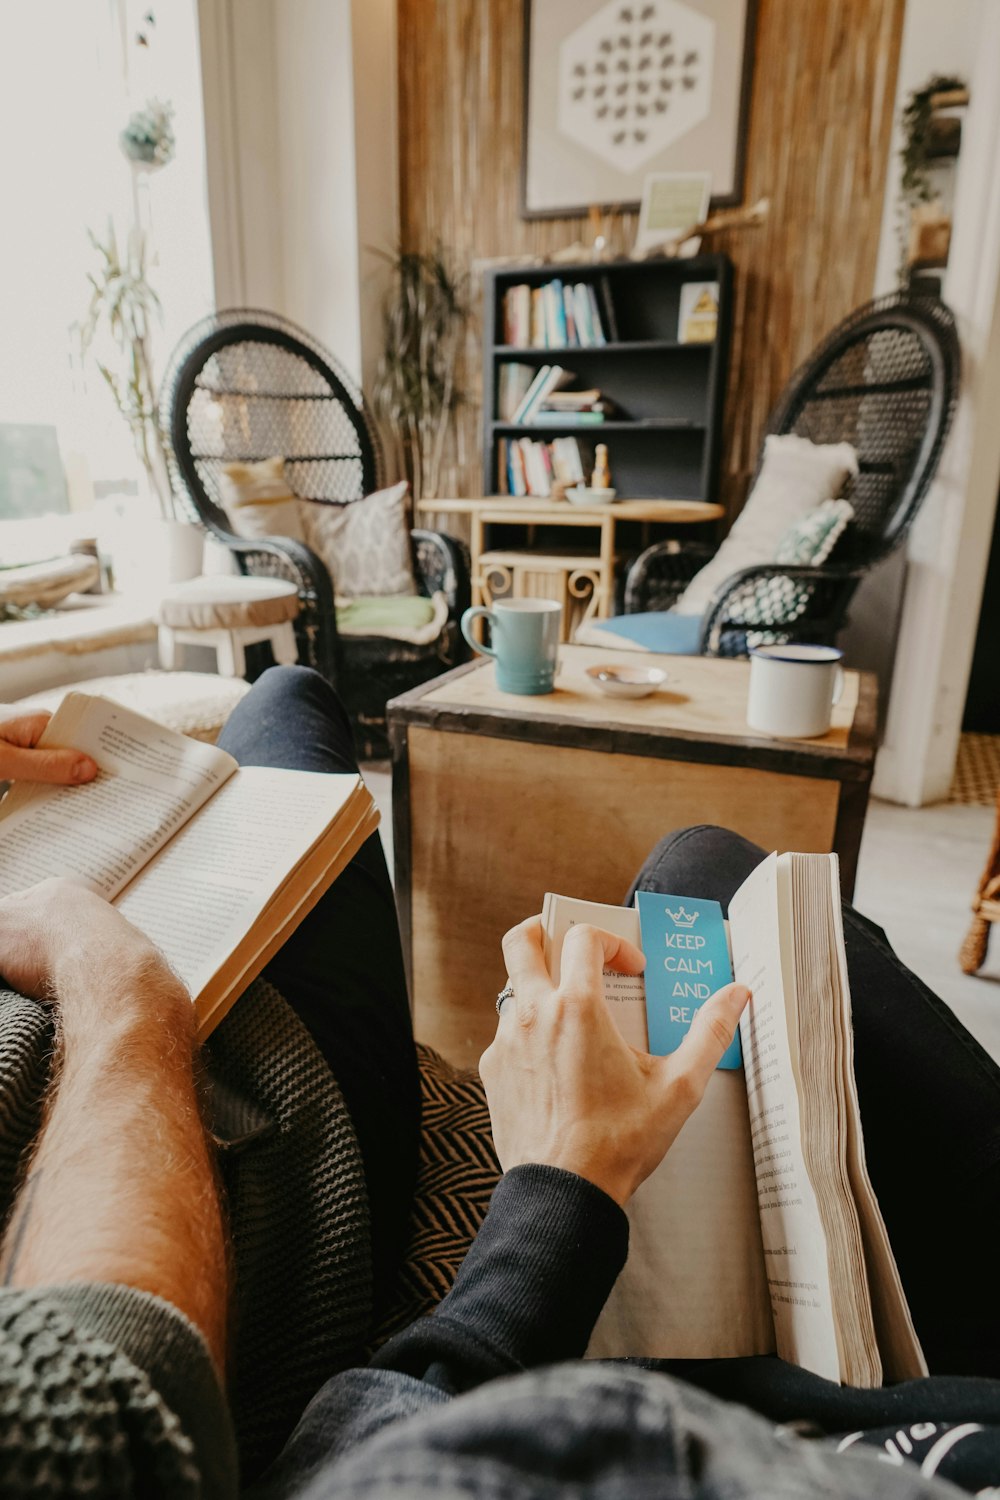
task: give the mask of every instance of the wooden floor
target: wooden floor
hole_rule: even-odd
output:
[[[1000,1063],[1000,931],[995,935],[981,978],[962,975],[956,957],[969,920],[969,904],[989,848],[995,814],[991,807],[946,803],[915,811],[875,800],[870,804],[862,846],[855,899],[858,909],[882,926],[899,955],[953,1010],[987,1050]],[[365,776],[382,813],[382,834],[391,866],[391,783],[387,763],[366,766]]]

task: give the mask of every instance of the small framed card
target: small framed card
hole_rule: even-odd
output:
[[[702,172],[650,173],[645,179],[634,251],[638,254],[653,250],[667,242],[676,239],[706,218],[711,196],[711,174]]]
[[[717,336],[719,309],[719,286],[718,282],[688,281],[683,284],[680,290],[677,338],[679,343],[712,343]]]

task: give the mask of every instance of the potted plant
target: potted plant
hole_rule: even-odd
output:
[[[900,250],[900,282],[905,284],[909,267],[916,261],[944,262],[947,257],[950,234],[950,218],[937,198],[931,173],[933,161],[945,154],[955,154],[956,148],[942,151],[943,135],[955,122],[935,114],[943,95],[955,102],[967,101],[966,85],[961,78],[937,74],[909,95],[901,115],[904,140],[900,152],[902,168],[900,184],[901,199],[899,228]]]
[[[399,469],[408,476],[414,500],[438,497],[453,417],[463,398],[460,386],[461,359],[469,321],[468,275],[457,272],[440,244],[432,252],[401,251],[388,259],[393,269],[393,286],[384,304],[384,349],[377,372],[373,395],[377,414],[382,418]]]
[[[98,268],[87,276],[92,290],[87,314],[79,328],[83,355],[92,356],[118,410],[128,426],[150,497],[156,501],[160,519],[155,539],[150,537],[148,524],[140,527],[141,537],[122,538],[126,550],[139,554],[132,561],[146,583],[179,581],[200,572],[203,543],[202,532],[178,516],[156,411],[156,383],[151,359],[150,323],[159,313],[159,299],[147,280],[148,239],[138,227],[130,231],[122,255],[114,228],[110,225],[105,240],[89,234],[99,258]],[[99,340],[118,357],[114,361],[98,356],[95,346]],[[127,565],[117,569],[119,575],[130,570]]]

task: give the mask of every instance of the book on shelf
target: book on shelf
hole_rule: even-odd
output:
[[[498,486],[500,493],[518,497],[546,498],[550,495],[553,481],[558,480],[569,486],[585,482],[584,455],[577,440],[572,436],[557,438],[548,443],[527,438],[499,440],[497,448]]]
[[[605,316],[613,329],[613,307],[608,280],[605,276],[602,280],[601,299],[593,283],[564,284],[559,277],[537,287],[521,284],[506,288],[503,298],[503,334],[505,343],[512,346],[541,348],[598,347],[606,344]],[[605,305],[604,312],[601,307],[602,298]]]
[[[543,409],[534,413],[531,418],[532,425],[544,426],[545,425],[562,427],[567,426],[599,425],[605,421],[605,412],[596,410],[553,410]]]
[[[497,408],[498,416],[501,421],[510,422],[515,420],[518,409],[536,377],[537,372],[534,366],[512,361],[505,361],[499,366],[497,388]]]
[[[377,812],[361,777],[238,765],[225,751],[177,733],[104,698],[70,691],[45,728],[40,744],[69,745],[90,755],[101,769],[93,783],[71,787],[16,782],[0,805],[0,897],[12,894],[50,876],[69,876],[105,897],[159,947],[191,993],[201,1037],[207,1035],[326,891],[378,824]]]
[[[610,278],[606,275],[602,275],[599,280],[601,301],[603,305],[604,325],[608,341],[617,342],[620,336],[611,288]]]
[[[680,344],[713,343],[717,335],[719,311],[719,283],[714,281],[689,281],[682,283],[680,290],[677,339]]]
[[[583,390],[556,390],[546,395],[543,408],[551,410],[587,410],[595,407],[603,400],[602,393],[598,388]]]
[[[543,908],[546,960],[557,983],[561,945],[573,923],[590,922],[642,946],[648,960],[644,977],[605,974],[605,997],[621,1033],[634,1047],[662,1055],[677,1048],[702,1003],[732,975],[752,991],[737,1038],[666,1157],[630,1200],[630,1255],[594,1330],[588,1355],[707,1358],[775,1354],[833,1381],[864,1387],[921,1376],[926,1368],[867,1167],[853,1066],[853,1036],[836,855],[786,854],[767,858],[750,875],[730,902],[728,935],[717,903],[640,891],[635,908],[609,907],[548,894]]]
[[[532,307],[531,288],[526,284],[521,284],[509,288],[505,293],[503,303],[504,342],[510,345],[525,347],[532,343]]]
[[[513,423],[525,423],[533,420],[533,414],[551,394],[557,391],[563,385],[575,379],[574,373],[564,370],[560,365],[541,365],[525,392],[511,419]]]

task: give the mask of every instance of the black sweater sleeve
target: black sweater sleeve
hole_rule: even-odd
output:
[[[512,1168],[501,1180],[493,1194],[488,1213],[448,1295],[432,1315],[420,1320],[384,1345],[373,1365],[418,1377],[454,1394],[502,1374],[583,1355],[594,1325],[628,1254],[628,1221],[622,1209],[599,1188],[572,1173],[537,1164]]]

